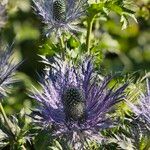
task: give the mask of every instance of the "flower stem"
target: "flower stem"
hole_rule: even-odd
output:
[[[87,22],[88,23],[87,26],[88,24],[87,29],[86,43],[87,51],[89,55],[90,53],[90,42],[91,38],[90,40],[92,29],[94,18],[94,16],[90,18]]]
[[[61,49],[62,57],[63,61],[65,58],[65,46],[63,38],[63,36],[61,36],[59,37],[60,41],[62,51]]]

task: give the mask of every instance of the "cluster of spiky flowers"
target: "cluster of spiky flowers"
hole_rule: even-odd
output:
[[[128,84],[126,84],[119,88],[115,90],[114,87],[110,89],[107,86],[111,80],[110,76],[106,78],[98,84],[98,75],[94,71],[91,57],[84,60],[83,65],[76,66],[69,62],[65,62],[60,60],[55,61],[50,70],[50,74],[47,73],[44,79],[43,78],[41,84],[43,91],[41,92],[36,89],[30,96],[40,103],[40,107],[34,112],[34,119],[44,127],[48,126],[52,126],[54,130],[54,135],[59,136],[63,135],[67,135],[74,149],[83,149],[85,140],[92,140],[100,142],[101,138],[99,134],[100,130],[110,127],[112,124],[109,117],[105,114],[110,110],[112,106],[124,99],[124,91]],[[47,59],[45,59],[44,62],[49,63]]]
[[[6,89],[9,85],[15,81],[13,77],[15,71],[19,64],[13,64],[12,61],[13,61],[12,56],[13,52],[12,50],[12,46],[9,47],[9,45],[3,53],[1,50],[0,55],[0,97],[1,99],[4,95],[5,97],[7,93]]]
[[[138,105],[134,105],[134,104],[128,101],[127,102],[131,108],[132,110],[136,115],[137,116],[147,123],[147,124],[149,128],[150,131],[150,81],[147,81],[147,94],[142,93],[141,96],[140,100]]]
[[[37,13],[42,17],[43,21],[47,26],[47,27],[46,35],[48,36],[52,33],[50,32],[55,32],[60,36],[62,32],[67,31],[74,32],[79,30],[74,24],[77,19],[84,15],[87,7],[87,0],[33,0],[35,7],[34,7]]]

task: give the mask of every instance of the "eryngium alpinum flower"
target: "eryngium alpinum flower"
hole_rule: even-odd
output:
[[[38,91],[35,87],[35,92],[32,92],[31,97],[36,100],[41,104],[39,108],[33,112],[33,117],[36,123],[38,123],[43,126],[52,126],[54,129],[54,135],[67,135],[71,141],[70,141],[74,149],[81,149],[85,140],[85,139],[100,142],[101,137],[100,137],[98,132],[103,129],[110,127],[112,124],[109,117],[106,117],[106,113],[111,110],[110,108],[124,98],[124,91],[127,86],[128,85],[124,85],[118,89],[114,90],[114,86],[110,89],[106,88],[111,80],[109,76],[99,83],[98,82],[98,75],[94,71],[92,63],[92,60],[88,58],[84,61],[82,65],[76,66],[76,67],[70,63],[62,62],[58,60],[52,65],[52,68],[42,80],[41,84],[43,92]],[[49,63],[46,58],[43,62]]]
[[[42,17],[43,21],[47,26],[47,28],[46,35],[49,36],[53,31],[57,33],[57,35],[61,35],[62,32],[66,31],[70,31],[74,33],[74,32],[80,30],[76,27],[75,23],[76,25],[75,21],[85,14],[85,13],[87,6],[87,0],[33,0],[35,7],[34,7],[36,12]]]
[[[17,68],[19,64],[13,64],[12,61],[13,61],[11,57],[12,57],[13,52],[12,50],[12,46],[9,47],[8,46],[4,52],[0,51],[0,98],[4,98],[2,97],[6,96],[7,93],[6,88],[16,80],[13,77],[14,74],[16,69]]]
[[[142,93],[140,99],[139,103],[136,105],[128,101],[127,102],[131,108],[134,113],[140,118],[144,121],[146,122],[146,123],[149,127],[150,130],[150,81],[147,81],[147,94]]]
[[[7,19],[6,10],[6,5],[2,5],[0,2],[0,28],[2,28],[5,24]]]

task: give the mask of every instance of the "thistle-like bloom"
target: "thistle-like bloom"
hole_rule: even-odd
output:
[[[147,81],[147,94],[143,94],[142,92],[140,99],[140,100],[138,105],[134,105],[133,103],[127,101],[127,102],[131,108],[134,113],[140,118],[142,118],[142,120],[146,122],[149,127],[150,130],[150,81]]]
[[[7,92],[6,93],[6,88],[15,81],[13,77],[15,71],[19,64],[12,64],[12,59],[11,57],[13,52],[12,51],[12,46],[8,47],[7,48],[4,52],[0,52],[0,98],[3,98],[3,96],[6,96]]]
[[[37,13],[42,17],[43,21],[47,26],[46,36],[49,36],[53,31],[56,32],[57,35],[60,36],[62,32],[67,31],[74,32],[79,30],[74,23],[76,22],[74,21],[80,18],[80,17],[84,15],[87,7],[87,0],[33,0],[35,7],[34,7]]]
[[[7,17],[6,12],[6,5],[2,5],[0,2],[0,28],[1,28],[5,25]]]
[[[34,119],[43,126],[51,125],[53,127],[55,135],[68,135],[69,139],[71,139],[71,142],[75,149],[81,149],[82,145],[85,141],[85,139],[92,140],[99,142],[101,138],[100,137],[98,132],[103,129],[110,127],[112,124],[109,117],[105,114],[109,111],[112,106],[124,99],[124,91],[127,86],[126,84],[119,88],[115,90],[114,86],[110,89],[107,88],[107,86],[111,80],[109,76],[99,83],[98,82],[98,74],[95,73],[92,63],[92,60],[88,58],[83,63],[83,64],[75,67],[72,63],[67,63],[59,61],[55,61],[54,65],[52,65],[52,69],[50,69],[50,73],[42,80],[41,84],[43,92],[38,91],[36,87],[34,92],[32,92],[31,97],[37,100],[41,104],[39,108],[34,112]],[[49,63],[45,58],[45,62],[48,64]]]

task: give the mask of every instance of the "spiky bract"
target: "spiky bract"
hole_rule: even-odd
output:
[[[142,93],[140,99],[139,103],[136,105],[128,101],[127,102],[131,108],[132,110],[136,115],[137,116],[144,121],[145,121],[145,122],[148,126],[150,131],[150,81],[147,80],[147,94]]]
[[[12,46],[9,47],[8,46],[4,52],[0,52],[0,98],[3,98],[3,96],[6,96],[7,92],[6,90],[8,86],[14,82],[15,81],[13,77],[16,69],[17,68],[19,64],[15,64],[11,62],[13,61],[12,58],[13,51],[12,50]]]
[[[34,9],[42,18],[44,23],[47,25],[46,36],[48,36],[53,32],[55,32],[59,37],[62,33],[63,32],[67,32],[69,31],[73,33],[77,31],[79,31],[79,27],[76,27],[76,22],[79,18],[85,14],[87,6],[87,0],[48,0],[33,0],[33,1],[35,5]]]
[[[51,65],[52,69],[50,69],[41,83],[42,88],[44,92],[39,92],[35,87],[35,92],[31,93],[31,97],[37,100],[41,105],[41,106],[38,110],[34,112],[34,118],[38,122],[44,126],[51,125],[56,128],[55,135],[70,135],[71,142],[75,147],[78,138],[81,143],[87,139],[93,139],[98,141],[100,140],[99,131],[106,128],[110,127],[111,122],[109,118],[106,117],[106,113],[111,110],[110,109],[113,105],[117,103],[124,98],[124,91],[127,86],[126,84],[116,90],[113,88],[109,89],[107,86],[111,80],[111,77],[106,77],[103,81],[99,81],[98,76],[93,67],[91,58],[88,58],[83,61],[82,65],[76,66],[69,62],[65,62],[60,60],[56,60],[54,64],[50,64],[47,59],[43,60]]]

